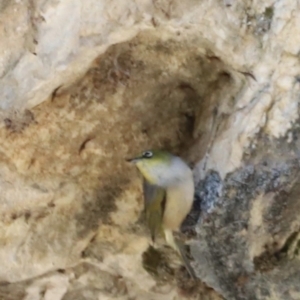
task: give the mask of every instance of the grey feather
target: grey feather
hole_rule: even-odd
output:
[[[158,186],[154,185],[151,184],[144,179],[143,182],[143,189],[145,204],[146,206],[150,204],[155,198],[156,193],[158,188]]]
[[[156,237],[158,233],[162,231],[162,222],[165,206],[166,197],[166,193],[164,189],[155,185],[153,185],[144,180],[143,186],[144,194],[146,217],[147,224],[151,234],[151,238],[154,243]]]

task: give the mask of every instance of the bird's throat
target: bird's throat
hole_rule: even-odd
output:
[[[151,184],[155,185],[157,182],[155,181],[157,181],[155,177],[143,163],[136,163],[137,167],[143,176],[146,180],[148,182]]]

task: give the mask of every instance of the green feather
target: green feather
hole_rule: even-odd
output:
[[[155,242],[156,237],[162,230],[162,221],[164,212],[166,196],[166,193],[164,189],[157,186],[151,184],[144,179],[144,186],[143,184],[144,192],[146,219],[147,225],[150,231],[152,241]]]

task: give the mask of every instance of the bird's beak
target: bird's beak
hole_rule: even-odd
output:
[[[126,159],[127,162],[135,164],[133,163],[136,163],[140,158],[140,157],[136,157],[134,158]]]

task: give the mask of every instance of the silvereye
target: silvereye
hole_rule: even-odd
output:
[[[153,150],[144,151],[140,156],[128,160],[136,165],[144,178],[143,187],[145,206],[147,224],[150,230],[152,242],[154,242],[157,235],[162,231],[166,241],[180,256],[190,275],[195,278],[195,274],[185,254],[184,246],[181,240],[175,237],[173,233],[178,232],[182,223],[191,209],[193,203],[194,191],[194,183],[192,171],[188,165],[179,157],[171,154],[165,151]]]

